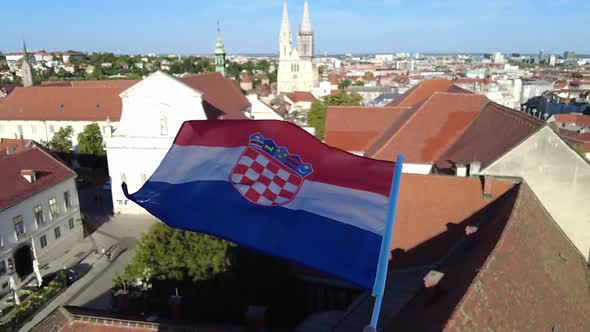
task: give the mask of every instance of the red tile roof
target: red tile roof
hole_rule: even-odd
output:
[[[0,182],[2,185],[2,190],[0,190],[0,210],[4,209],[17,203],[22,201],[35,194],[50,188],[59,183],[76,176],[76,173],[43,149],[39,147],[34,147],[23,151],[0,158]],[[31,183],[21,176],[21,170],[33,170],[37,172],[37,180]]]
[[[558,114],[554,115],[554,117],[555,121],[558,122],[568,124],[574,124],[580,127],[590,127],[590,117],[589,115],[577,114]]]
[[[328,106],[326,118],[326,129],[325,140],[326,144],[333,146],[346,151],[355,152],[361,152],[386,129],[388,125],[394,122],[407,108],[395,107],[370,107],[348,106]]]
[[[478,178],[407,174],[403,174],[400,189],[400,194],[391,250],[403,250],[407,253],[399,253],[392,258],[392,266],[413,266],[429,264],[442,257],[459,238],[464,235],[464,227],[456,227],[503,195],[515,185],[511,182],[494,180],[492,188],[492,200],[484,199],[482,181]],[[420,246],[429,241],[428,250]]]
[[[220,115],[224,119],[245,119],[247,118],[242,111],[251,105],[240,89],[231,79],[224,78],[220,73],[205,73],[201,74],[191,75],[179,79],[189,86],[204,93],[204,104],[209,119],[217,119]]]
[[[120,94],[138,82],[134,80],[105,80],[103,81],[86,81],[54,82],[39,86],[26,88],[18,88],[0,104],[0,120],[46,120],[95,121],[104,121],[108,118],[113,121],[120,121],[122,109]],[[216,119],[220,117],[227,119],[246,119],[242,111],[251,105],[247,99],[233,81],[225,78],[220,73],[206,73],[182,77],[180,81],[203,93],[204,107],[209,119]]]
[[[295,103],[302,102],[313,102],[317,100],[310,92],[296,91],[288,94],[287,95],[288,98]]]
[[[140,80],[89,80],[87,81],[69,81],[47,82],[42,82],[40,86],[42,87],[57,86],[63,86],[77,87],[79,88],[83,87],[92,88],[118,88],[123,89],[123,91],[140,82]]]
[[[31,140],[20,139],[16,139],[0,138],[0,157],[1,157],[18,152],[22,151],[35,145]]]
[[[405,93],[388,104],[386,106],[394,107],[398,106],[403,107],[413,107],[417,104],[427,99],[436,92],[448,92],[449,88],[453,86],[452,82],[446,79],[429,79],[431,80],[426,80],[409,90]]]
[[[525,140],[531,135],[544,126],[544,121],[530,116],[524,113],[516,111],[492,102],[487,105],[475,120],[465,131],[457,141],[440,156],[436,163],[436,167],[440,170],[453,171],[456,164],[468,164],[473,161],[480,161],[482,169],[486,167],[513,148]]]
[[[250,83],[252,82],[249,75],[247,73],[243,73],[242,78],[242,83]]]
[[[114,121],[120,120],[122,104],[119,95],[126,88],[82,87],[29,87],[15,89],[0,105],[0,120],[53,120],[58,121],[62,120],[79,121],[104,121],[108,118]]]
[[[553,331],[590,331],[590,321],[586,318],[590,309],[590,273],[587,263],[546,212],[529,187],[523,182],[518,190],[515,204],[511,212],[500,206],[500,210],[486,218],[487,222],[478,229],[472,246],[456,252],[450,259],[436,269],[446,274],[441,281],[438,294],[420,291],[388,325],[384,331]]]
[[[404,154],[407,163],[432,164],[456,141],[489,101],[484,95],[466,94],[442,93],[438,92],[408,111],[389,127],[367,150],[365,155],[373,158],[385,160],[394,160],[397,154]]]
[[[59,307],[31,330],[34,332],[44,332],[48,331],[57,332],[143,332],[170,331],[197,332],[241,332],[247,329],[245,327],[223,324],[196,323],[192,324],[189,322],[177,323],[166,320],[162,320],[158,322],[149,322],[145,320],[145,317],[131,316],[106,312],[71,306]]]

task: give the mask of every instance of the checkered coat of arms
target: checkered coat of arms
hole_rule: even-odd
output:
[[[271,139],[266,138],[258,132],[250,136],[248,145],[238,160],[229,177],[230,182],[239,193],[249,201],[255,204],[265,206],[279,206],[287,204],[295,198],[305,180],[313,171],[312,164],[304,163],[298,155],[290,154],[286,147],[279,146]]]

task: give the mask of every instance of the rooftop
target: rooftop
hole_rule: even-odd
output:
[[[453,145],[442,154],[436,162],[436,167],[440,170],[453,170],[456,164],[468,164],[474,161],[481,162],[482,169],[488,166],[494,161],[514,147],[518,145],[544,125],[544,121],[530,116],[524,113],[515,111],[493,102],[486,105],[480,114]]]
[[[388,125],[394,122],[407,108],[397,107],[373,107],[351,106],[328,106],[326,118],[326,129],[325,140],[326,144],[333,146],[346,151],[355,152],[361,152],[386,129]]]
[[[119,121],[121,114],[122,104],[119,94],[127,88],[121,87],[51,87],[35,86],[37,87],[19,88],[15,89],[0,105],[0,120],[45,120],[62,121],[66,120],[75,121],[104,121],[108,118],[114,121]]]
[[[31,148],[0,158],[0,182],[3,188],[0,192],[0,210],[3,210],[30,197],[35,194],[50,188],[59,183],[76,176],[75,172],[42,148],[38,147]],[[36,172],[36,180],[31,183],[24,178],[21,174],[21,170],[32,170]]]
[[[0,157],[1,157],[18,152],[22,151],[33,146],[34,146],[34,142],[30,140],[18,139],[0,138]]]
[[[380,137],[372,143],[366,151],[365,155],[376,159],[393,160],[397,154],[404,154],[407,163],[426,164],[433,164],[447,148],[456,141],[489,101],[484,95],[435,92],[432,96],[408,110],[386,129]]]
[[[405,93],[385,106],[394,107],[413,107],[420,103],[428,98],[436,92],[447,92],[453,86],[454,86],[452,82],[446,79],[429,79],[431,80],[426,80],[409,90]]]
[[[387,326],[386,331],[482,331],[486,330],[505,331],[590,331],[590,322],[586,317],[590,309],[590,295],[588,291],[590,276],[587,263],[547,213],[526,183],[522,183],[516,193],[514,206],[507,204],[499,205],[493,217],[478,229],[470,245],[464,246],[464,250],[459,250],[436,269],[445,273],[436,293],[429,293],[423,287],[395,318]],[[493,218],[504,214],[505,218]]]
[[[291,101],[295,103],[302,102],[313,102],[317,100],[310,92],[296,91],[293,92],[286,95]]]

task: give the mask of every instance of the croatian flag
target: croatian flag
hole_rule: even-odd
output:
[[[384,231],[394,163],[364,158],[327,146],[294,124],[280,121],[222,120],[218,121],[188,121],[183,124],[171,148],[156,171],[137,193],[129,194],[124,183],[123,188],[126,196],[171,227],[214,235],[274,256],[278,256],[342,279],[365,289],[373,289]]]

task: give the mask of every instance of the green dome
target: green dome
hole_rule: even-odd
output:
[[[218,39],[216,43],[216,48],[215,53],[225,53],[224,46],[224,44],[222,40],[220,39]]]

